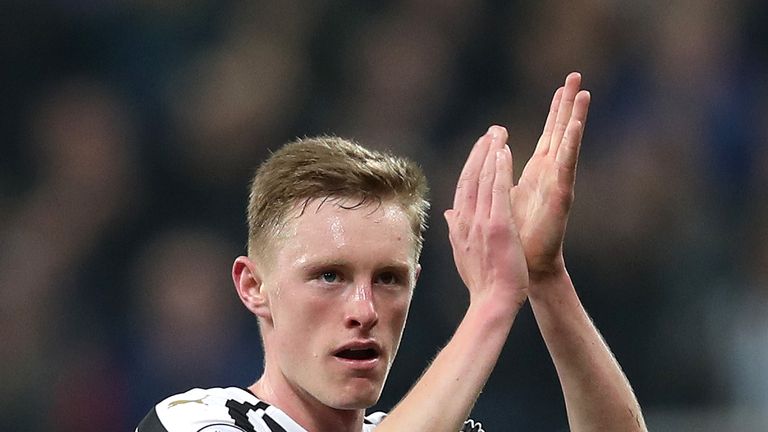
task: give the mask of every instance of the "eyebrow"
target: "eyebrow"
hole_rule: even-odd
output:
[[[300,264],[300,269],[307,272],[317,271],[324,268],[337,268],[348,269],[354,267],[348,260],[324,259],[321,258],[316,260],[309,260],[301,265]],[[374,266],[377,271],[390,271],[401,272],[405,274],[410,274],[412,266],[408,263],[403,261],[394,261],[387,263],[381,263]]]

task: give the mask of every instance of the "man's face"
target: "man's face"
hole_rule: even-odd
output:
[[[275,244],[272,264],[263,277],[263,283],[268,297],[270,318],[262,322],[267,354],[267,367],[273,374],[273,385],[285,385],[289,391],[337,409],[357,409],[369,407],[377,401],[399,345],[419,267],[416,261],[414,239],[406,214],[398,204],[387,202],[350,209],[342,209],[332,199],[320,205],[321,199],[309,203],[299,217],[292,216]]]

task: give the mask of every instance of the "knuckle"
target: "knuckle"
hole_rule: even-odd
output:
[[[474,172],[472,171],[468,171],[470,172],[466,172],[460,176],[459,181],[458,183],[461,184],[472,181],[476,176]]]
[[[557,209],[564,210],[569,210],[574,200],[574,192],[566,192],[557,195],[554,199],[553,202]]]
[[[507,238],[509,233],[509,227],[504,223],[497,221],[489,223],[485,234],[487,239],[492,240],[498,240]]]
[[[457,222],[457,228],[459,233],[462,234],[466,234],[469,230],[469,225],[466,219],[462,218],[460,218]]]

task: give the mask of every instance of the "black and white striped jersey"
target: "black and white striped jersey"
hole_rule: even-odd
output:
[[[259,399],[248,390],[236,387],[227,388],[193,389],[186,392],[172,396],[158,403],[148,414],[137,427],[136,432],[308,432],[281,410]],[[379,412],[366,417],[363,432],[370,432],[383,418],[385,414]]]
[[[197,388],[170,397],[157,404],[140,423],[135,432],[308,432],[281,410],[259,399],[248,390],[236,387],[203,389]],[[387,414],[381,412],[376,412],[365,417],[363,432],[372,432]],[[460,432],[483,432],[481,424],[468,420]]]

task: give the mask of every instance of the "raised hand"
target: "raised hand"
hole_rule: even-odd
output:
[[[453,208],[445,212],[455,261],[459,272],[470,293],[473,301],[479,298],[489,298],[519,307],[526,300],[528,281],[528,272],[522,247],[514,221],[510,197],[513,184],[512,155],[497,127],[492,127],[487,133],[478,139],[468,157],[457,184]]]
[[[512,155],[497,127],[493,127],[478,139],[468,157],[457,184],[453,208],[445,212],[455,261],[460,274],[470,293],[470,305],[456,332],[408,394],[377,428],[383,432],[408,430],[455,431],[461,428],[497,361],[519,310],[526,300],[529,280],[523,249],[513,220],[510,192],[513,184]]]
[[[552,358],[560,380],[571,431],[611,430],[646,431],[639,405],[626,378],[583,307],[565,269],[562,245],[569,213],[573,200],[577,161],[590,99],[589,92],[580,90],[581,76],[573,72],[555,93],[542,135],[517,184],[513,183],[511,153],[506,145],[507,133],[503,127],[493,126],[473,147],[460,177],[452,209],[446,212],[455,262],[471,296],[470,306],[455,335],[394,414],[404,424],[412,425],[412,418],[423,418],[427,408],[439,413],[413,430],[420,430],[432,425],[433,418],[447,419],[440,430],[452,430],[464,419],[498,358],[519,307],[529,297],[536,321]],[[449,418],[444,413],[460,413]]]
[[[512,221],[519,231],[529,272],[532,277],[555,273],[564,269],[562,246],[569,212],[573,201],[576,170],[579,151],[590,100],[590,92],[580,89],[581,75],[575,72],[566,76],[565,85],[555,92],[542,134],[532,156],[526,165],[516,186],[511,188]]]

